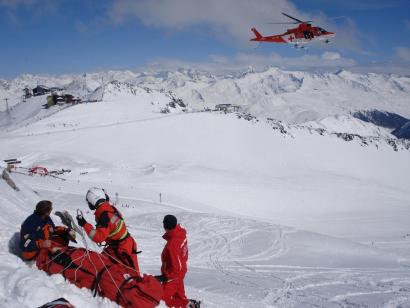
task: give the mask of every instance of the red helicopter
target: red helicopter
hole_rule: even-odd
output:
[[[318,40],[322,40],[326,43],[329,43],[331,38],[335,37],[335,32],[329,32],[320,27],[312,26],[310,23],[313,21],[302,21],[287,14],[281,13],[285,16],[289,18],[294,20],[294,22],[278,23],[270,23],[273,24],[298,24],[298,27],[289,29],[284,33],[279,35],[267,36],[263,36],[259,33],[255,27],[250,30],[255,34],[255,38],[253,38],[249,41],[263,42],[278,43],[286,43],[293,44],[295,48],[304,48],[303,44]]]

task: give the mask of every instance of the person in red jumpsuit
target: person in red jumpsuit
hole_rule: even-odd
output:
[[[128,231],[121,213],[109,202],[109,198],[103,189],[94,187],[88,190],[86,198],[90,209],[95,211],[96,228],[86,221],[82,215],[77,215],[78,224],[83,228],[91,240],[98,244],[105,242],[106,246],[103,251],[108,257],[116,263],[121,263],[129,268],[133,268],[138,276],[140,274],[137,257],[137,246],[135,241]]]
[[[163,290],[164,292],[163,299],[168,307],[182,308],[183,307],[197,307],[192,305],[194,301],[187,299],[184,287],[184,278],[187,272],[188,250],[188,246],[186,234],[186,230],[179,225],[175,216],[171,215],[166,215],[163,220],[163,226],[166,232],[163,237],[167,242],[161,255],[162,266],[161,267],[161,275],[156,277],[163,283]]]

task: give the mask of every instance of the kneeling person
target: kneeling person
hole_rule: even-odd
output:
[[[56,227],[50,216],[52,209],[52,202],[47,200],[43,200],[37,203],[34,213],[25,219],[21,226],[20,237],[20,248],[22,252],[21,256],[23,260],[28,261],[35,260],[41,248],[49,248],[51,245],[51,241],[54,241],[53,236],[56,234],[62,234],[69,240],[75,241],[75,235],[74,231],[68,228],[60,226]]]
[[[86,198],[89,208],[95,212],[96,228],[95,228],[80,215],[77,216],[78,223],[85,231],[91,240],[98,244],[105,241],[107,245],[102,252],[107,254],[114,262],[119,262],[135,270],[138,275],[140,275],[137,257],[137,246],[135,241],[128,231],[123,218],[119,211],[114,206],[110,204],[108,196],[102,188],[92,188],[87,191]]]

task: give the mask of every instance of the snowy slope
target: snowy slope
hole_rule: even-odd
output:
[[[9,113],[5,112],[0,112],[0,128],[11,131],[26,127],[30,124],[33,124],[30,129],[45,125],[48,127],[59,127],[73,129],[79,128],[84,126],[108,125],[126,121],[132,121],[149,117],[158,117],[161,112],[166,109],[168,113],[173,112],[182,112],[184,109],[177,105],[173,107],[169,107],[169,103],[173,101],[173,97],[168,93],[163,93],[155,90],[145,89],[141,87],[115,81],[109,83],[96,89],[91,93],[87,94],[87,99],[91,101],[90,106],[65,104],[60,106],[56,105],[48,109],[43,109],[42,105],[46,103],[46,95],[30,98],[13,106]],[[47,122],[47,117],[56,114],[51,120],[51,122]],[[60,117],[59,112],[65,109],[69,109]],[[99,114],[96,118],[89,115],[95,112]],[[103,123],[101,120],[101,115],[105,113]],[[79,110],[88,110],[85,114]],[[64,119],[70,119],[66,122]]]
[[[340,305],[357,302],[357,298],[363,303],[379,302],[406,303],[408,282],[406,278],[407,273],[397,262],[395,256],[378,249],[344,240],[249,219],[185,210],[175,206],[144,200],[140,197],[131,199],[120,198],[118,206],[127,218],[127,223],[131,232],[137,239],[139,247],[144,252],[139,256],[140,266],[144,272],[157,273],[160,267],[159,258],[163,243],[159,240],[161,233],[161,218],[168,213],[175,213],[189,232],[190,258],[190,269],[187,278],[187,291],[191,297],[200,298],[206,307],[258,307],[312,305]],[[14,176],[22,191],[17,194],[1,183],[2,195],[2,206],[14,210],[9,212],[9,219],[2,221],[2,235],[3,241],[1,275],[5,283],[0,296],[0,305],[6,307],[34,307],[63,295],[78,307],[115,307],[116,305],[100,298],[93,298],[90,291],[77,289],[58,276],[49,276],[24,263],[15,256],[7,252],[7,243],[11,235],[18,227],[18,223],[30,211],[37,200],[44,198],[53,200],[55,210],[68,209],[72,211],[78,206],[83,206],[83,192],[90,183],[84,182],[61,187],[54,182],[46,179],[28,180],[20,176]],[[36,186],[37,196],[23,182]],[[93,220],[89,212],[86,219]]]
[[[26,126],[30,124],[38,121],[57,113],[61,110],[68,108],[71,105],[55,106],[49,109],[44,109],[43,106],[46,102],[46,96],[44,95],[42,96],[32,97],[25,100],[16,104],[10,108],[9,112],[0,112],[0,129],[6,130],[12,130],[21,127]]]
[[[250,122],[231,115],[203,113],[191,114],[180,113],[167,115],[141,112],[138,104],[130,103],[105,103],[99,104],[83,104],[64,110],[53,116],[3,135],[2,139],[3,157],[30,155],[29,163],[47,163],[47,158],[56,157],[72,158],[79,157],[90,164],[98,162],[110,170],[112,181],[124,178],[124,172],[137,175],[147,174],[156,177],[158,188],[170,192],[180,189],[182,194],[194,198],[199,189],[202,193],[199,202],[218,207],[230,211],[232,195],[239,196],[234,211],[239,208],[242,214],[260,218],[277,217],[292,219],[297,212],[312,216],[329,211],[337,219],[343,211],[346,215],[357,207],[369,206],[362,214],[374,207],[374,203],[386,206],[394,201],[386,197],[391,194],[380,190],[379,186],[393,187],[401,192],[409,190],[407,178],[409,172],[408,151],[395,151],[387,142],[382,142],[375,146],[363,147],[360,140],[347,142],[333,135],[320,135],[304,129],[292,129],[287,136],[261,122]],[[313,226],[314,230],[321,232],[320,223],[296,220],[298,227]],[[352,195],[336,188],[347,186],[353,191],[364,186],[372,191],[360,190]],[[257,195],[262,205],[255,213],[253,195]],[[205,193],[209,189],[227,193],[222,195]],[[329,190],[319,194],[322,180]],[[238,187],[246,187],[246,192],[253,191],[252,195],[243,194]],[[303,188],[295,197],[291,191]],[[169,179],[161,186],[161,178]],[[219,181],[212,179],[217,173]],[[282,181],[289,184],[282,188]],[[338,206],[326,206],[336,202]],[[345,233],[334,233],[345,237]],[[398,227],[393,225],[391,231]],[[335,200],[336,195],[342,197]],[[364,201],[371,198],[372,202]],[[179,183],[181,177],[183,185]]]
[[[349,115],[336,115],[334,116],[330,116],[316,121],[306,122],[303,126],[327,130],[328,132],[339,133],[357,134],[364,137],[372,136],[376,137],[391,138],[395,138],[390,132],[390,130],[373,124],[362,121]]]
[[[331,104],[323,115],[312,122],[295,125],[264,120],[265,116],[258,119],[212,112],[178,112],[163,114],[158,111],[171,100],[168,90],[155,90],[153,85],[159,77],[141,75],[146,81],[130,75],[134,82],[109,82],[93,93],[101,95],[103,102],[77,105],[39,119],[29,116],[33,105],[21,105],[22,124],[0,133],[0,158],[20,158],[24,168],[40,164],[52,170],[71,169],[71,173],[64,175],[67,181],[45,177],[11,174],[22,190],[17,194],[0,181],[0,206],[11,214],[0,219],[4,249],[0,257],[2,266],[0,274],[5,282],[0,294],[0,306],[15,307],[30,307],[64,295],[79,307],[116,307],[113,303],[93,298],[90,292],[77,289],[63,281],[62,277],[49,277],[26,265],[6,250],[7,243],[40,198],[53,200],[55,209],[67,209],[73,213],[78,208],[86,209],[84,194],[90,186],[104,186],[115,201],[115,192],[119,195],[118,205],[143,254],[139,257],[142,271],[157,274],[160,266],[159,256],[163,246],[161,224],[162,216],[173,212],[187,229],[190,249],[189,273],[186,280],[188,296],[203,300],[205,307],[232,307],[379,306],[394,307],[410,305],[410,258],[408,220],[410,212],[410,151],[396,150],[389,144],[390,132],[348,116],[342,107]],[[292,77],[287,73],[268,86],[276,88],[276,96],[299,95],[305,81],[298,88],[291,86]],[[183,97],[175,89],[182,86],[184,77],[211,85],[218,77],[177,71],[174,90],[177,97]],[[381,138],[367,147],[359,137],[347,142],[336,134],[341,132]],[[328,78],[349,78],[370,88],[372,82],[341,72]],[[395,112],[404,107],[399,104],[405,89],[397,95],[397,104],[392,106]],[[250,73],[230,79],[255,78],[261,73]],[[86,212],[87,220],[93,221],[91,213]],[[313,108],[307,97],[305,107]],[[225,88],[225,83],[220,83],[220,92]],[[379,93],[392,90],[388,86]],[[326,88],[317,91],[324,95]],[[151,87],[145,83],[150,77]],[[279,86],[281,79],[287,86]],[[190,109],[191,102],[184,99]]]
[[[57,76],[51,75],[40,75],[24,74],[12,80],[4,80],[0,79],[0,101],[3,103],[4,98],[8,98],[10,107],[22,101],[23,89],[27,87],[32,89],[38,85],[43,85],[49,87],[56,87],[63,88],[65,92],[82,97],[86,96],[100,86],[115,80],[117,81],[124,82],[129,80],[138,76],[139,75],[128,71],[108,71],[106,72],[76,75],[61,75]],[[1,111],[5,110],[5,105],[2,104],[0,110]]]

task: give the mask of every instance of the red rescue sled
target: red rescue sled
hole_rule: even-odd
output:
[[[106,256],[93,251],[89,251],[83,248],[65,247],[57,247],[47,248],[42,248],[37,258],[36,264],[39,269],[51,274],[61,274],[66,279],[80,288],[84,287],[90,289],[96,295],[108,298],[123,307],[130,307],[149,308],[156,307],[159,303],[163,294],[162,285],[153,276],[144,274],[143,277],[136,275],[133,271],[118,263],[114,263]]]

